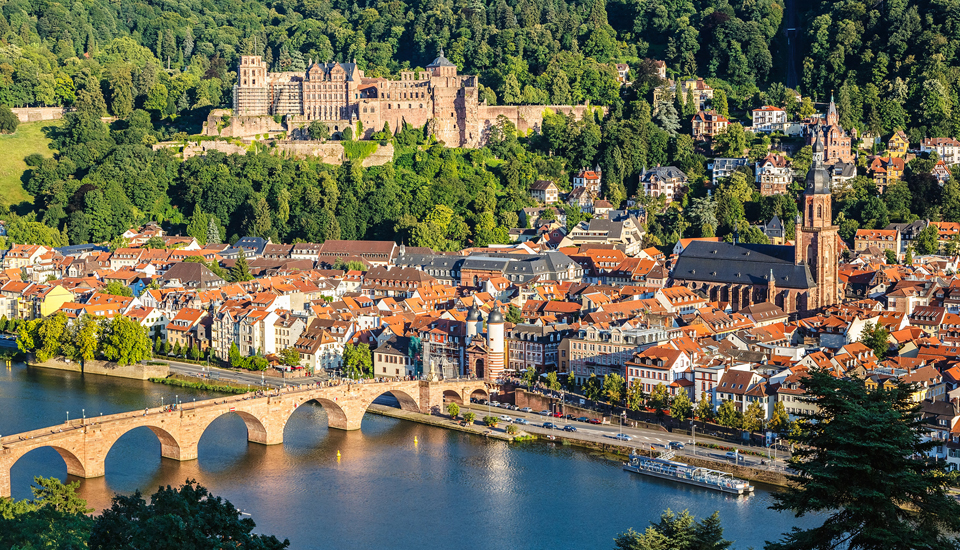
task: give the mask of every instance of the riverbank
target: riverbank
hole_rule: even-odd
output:
[[[167,377],[157,377],[149,378],[150,382],[167,385],[194,389],[204,391],[208,391],[224,393],[241,394],[257,391],[260,387],[255,387],[251,388],[249,384],[244,384],[227,381],[220,381],[213,383],[207,379],[197,377],[178,374],[174,374]]]
[[[637,447],[629,442],[613,441],[596,441],[577,436],[575,432],[566,432],[546,433],[543,429],[532,426],[519,426],[523,432],[536,438],[558,444],[579,447],[593,452],[611,461],[622,463],[627,461],[630,454],[634,453],[646,456],[656,456],[660,452]],[[479,423],[472,425],[463,425],[446,417],[417,413],[381,405],[371,405],[367,412],[419,423],[512,442],[513,437],[506,434],[505,428],[491,428]],[[729,463],[689,456],[676,456],[670,459],[694,466],[727,472],[736,477],[772,486],[787,487],[790,483],[786,475],[780,472],[744,466],[736,466]]]

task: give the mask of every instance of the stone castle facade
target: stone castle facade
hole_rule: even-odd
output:
[[[590,106],[489,106],[479,100],[478,77],[457,74],[457,67],[444,57],[441,49],[440,55],[422,71],[401,71],[399,81],[381,77],[367,78],[355,63],[318,63],[311,61],[305,73],[293,72],[267,72],[267,67],[260,56],[242,56],[238,69],[238,81],[234,87],[233,100],[234,115],[242,121],[257,117],[283,116],[295,126],[318,120],[326,122],[333,133],[361,122],[363,131],[359,138],[368,138],[387,124],[393,132],[406,123],[420,128],[428,124],[433,134],[448,146],[475,147],[483,145],[500,115],[515,124],[520,132],[539,131],[545,110],[583,116]],[[239,137],[236,130],[231,135]]]

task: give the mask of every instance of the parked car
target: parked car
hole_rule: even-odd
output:
[[[614,435],[614,438],[619,440],[622,441],[631,441],[632,437],[626,434],[621,433]]]
[[[552,415],[553,417],[558,418],[563,418],[563,414],[559,412],[554,412]]]
[[[551,412],[547,410],[542,410],[544,411],[540,411],[538,414],[545,416],[549,416],[552,414]]]
[[[528,413],[532,413],[533,411],[533,409],[529,407],[525,407],[518,410],[521,412]]]
[[[579,417],[576,419],[580,422],[588,423],[590,419],[588,417],[582,416],[580,417]]]
[[[523,418],[518,417],[513,420],[514,424],[528,425],[530,421],[528,421]]]
[[[507,422],[511,422],[513,418],[507,415],[500,415],[498,418],[502,421]]]
[[[550,422],[544,422],[542,425],[543,428],[548,429],[556,429],[557,427],[556,425]]]
[[[496,401],[490,401],[490,406],[499,408],[500,407],[500,403]]]
[[[601,420],[595,418],[591,418],[590,420],[589,418],[589,423],[592,424],[598,425],[602,423]]]
[[[568,414],[563,417],[569,420],[576,420],[576,417],[572,414]]]
[[[565,425],[563,428],[564,431],[571,432],[577,432],[577,428],[575,426],[569,425]]]
[[[674,441],[668,443],[668,447],[671,449],[678,450],[683,450],[685,445],[681,442]]]

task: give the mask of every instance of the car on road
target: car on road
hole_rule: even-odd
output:
[[[616,439],[622,441],[632,441],[632,437],[626,434],[620,433],[613,436]]]
[[[550,422],[544,422],[542,425],[543,428],[548,429],[556,429],[557,427],[556,425]]]
[[[744,461],[745,457],[737,452],[735,451],[730,451],[725,454],[725,457],[729,460]]]
[[[513,420],[512,417],[511,417],[507,415],[500,415],[498,418],[502,421],[506,422],[510,422]]]
[[[598,425],[602,423],[601,420],[595,418],[591,418],[589,421],[590,424]]]
[[[551,412],[547,410],[544,410],[537,413],[543,416],[549,416],[552,414]]]
[[[575,426],[569,425],[565,425],[563,428],[564,431],[571,432],[577,432],[577,428]]]
[[[671,449],[678,450],[683,450],[685,445],[681,442],[673,441],[668,443],[668,447]]]
[[[577,421],[581,422],[588,423],[590,419],[588,417],[582,416],[577,418]]]
[[[525,425],[530,424],[528,423],[530,422],[523,418],[518,417],[513,420],[513,423],[518,424]]]
[[[559,412],[555,412],[550,415],[556,418],[563,418],[563,414]]]
[[[518,410],[521,412],[528,413],[532,413],[533,411],[533,409],[529,407],[525,407]]]

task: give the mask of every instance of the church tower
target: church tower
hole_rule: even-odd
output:
[[[837,304],[839,289],[838,262],[838,228],[832,224],[831,176],[822,163],[824,147],[818,132],[813,147],[813,163],[806,177],[806,186],[803,196],[802,224],[798,218],[796,232],[795,263],[808,265],[817,286],[816,292],[812,294],[805,309],[815,309]]]

